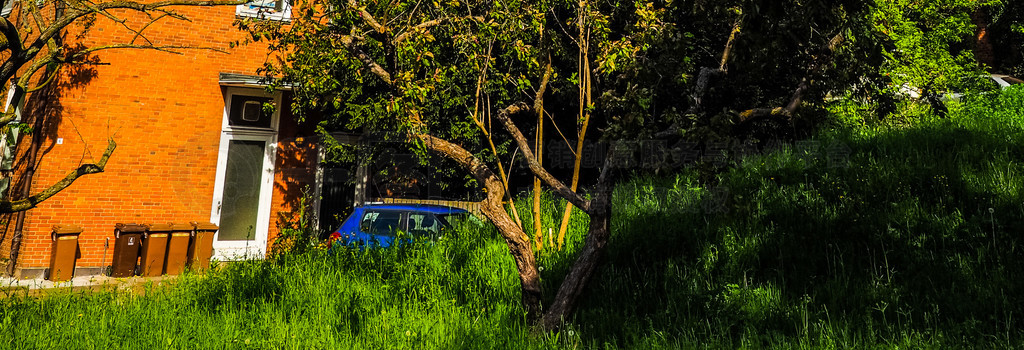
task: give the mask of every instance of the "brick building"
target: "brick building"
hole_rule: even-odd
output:
[[[76,274],[98,274],[111,264],[114,223],[152,223],[210,221],[222,226],[214,245],[216,258],[229,259],[239,256],[263,256],[282,225],[293,219],[303,191],[316,190],[318,155],[312,124],[297,123],[289,113],[287,91],[268,94],[253,75],[268,58],[265,46],[257,44],[234,46],[229,44],[245,37],[231,23],[240,16],[253,16],[260,7],[251,5],[179,8],[191,21],[161,21],[146,29],[146,36],[159,45],[214,47],[227,51],[184,50],[179,54],[150,50],[109,50],[96,54],[103,65],[81,66],[63,70],[56,83],[28,99],[36,102],[23,107],[28,123],[35,126],[41,141],[35,153],[29,146],[18,147],[9,193],[16,193],[29,180],[32,194],[51,185],[82,164],[96,161],[112,137],[118,144],[103,173],[83,176],[65,190],[24,214],[23,221],[15,214],[4,217],[0,254],[22,279],[44,276],[50,254],[50,227],[58,223],[82,226]],[[81,40],[90,46],[129,41],[134,34],[110,21],[98,21]],[[290,10],[284,2],[268,2],[274,20],[287,20]],[[23,235],[16,261],[9,260],[14,232],[20,229]],[[30,179],[24,176],[29,163],[37,164]],[[126,20],[141,20],[140,13],[124,13]],[[262,108],[267,101],[278,107],[270,114]]]

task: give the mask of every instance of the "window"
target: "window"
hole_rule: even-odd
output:
[[[4,5],[2,9],[0,9],[0,16],[7,17],[11,14],[15,0],[0,0],[0,1],[4,1]]]
[[[238,95],[231,95],[229,119],[228,118],[229,126],[234,127],[246,127],[271,128],[274,107],[273,102],[273,98],[269,97]]]
[[[21,112],[24,106],[24,92],[15,84],[11,84],[4,110],[9,111],[13,110],[16,116],[14,120],[0,137],[0,197],[5,198],[10,198],[7,191],[10,189],[11,181],[11,171],[13,168],[16,152],[16,148],[20,130],[17,124],[21,122]]]
[[[290,0],[255,0],[248,3],[236,6],[236,16],[249,17],[253,17],[261,19],[289,21],[291,13]]]
[[[432,238],[437,237],[441,230],[442,224],[433,214],[425,213],[411,213],[409,216],[408,226],[409,224],[409,232],[415,237],[430,237]]]
[[[364,215],[361,221],[360,226],[361,231],[372,234],[379,235],[384,235],[393,236],[400,228],[401,216],[402,212],[392,211],[367,211]]]

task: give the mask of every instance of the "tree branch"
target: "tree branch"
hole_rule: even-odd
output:
[[[20,69],[27,60],[25,53],[25,47],[22,39],[21,34],[16,25],[11,22],[6,18],[0,18],[0,30],[7,42],[6,48],[12,52],[0,67],[0,81],[6,82],[9,79]],[[30,33],[32,28],[26,28]],[[22,23],[23,26],[27,23]]]
[[[496,118],[500,120],[506,129],[513,137],[522,151],[530,169],[533,173],[551,187],[563,197],[585,212],[590,212],[590,203],[544,169],[536,159],[530,148],[527,140],[520,130],[514,124],[511,120],[510,115],[530,110],[530,107],[525,103],[519,102],[505,108],[497,113]]]
[[[745,123],[757,119],[772,117],[782,117],[791,118],[802,102],[804,96],[810,85],[806,76],[794,91],[790,100],[785,107],[767,108],[757,108],[744,111],[739,114],[740,118],[740,123]]]
[[[542,305],[540,277],[533,252],[530,246],[530,238],[509,217],[501,201],[505,194],[504,185],[487,166],[484,162],[462,147],[449,141],[426,134],[414,134],[410,136],[419,140],[431,150],[457,162],[462,168],[481,183],[484,187],[487,196],[481,203],[481,212],[497,227],[499,232],[504,238],[518,270],[522,291],[522,298],[528,319],[538,319],[541,315]]]
[[[384,80],[386,84],[393,85],[393,81],[390,73],[376,62],[373,58],[360,48],[355,37],[348,35],[339,35],[339,40],[364,64],[368,67],[373,74]]]
[[[166,0],[149,3],[142,3],[131,1],[112,1],[95,4],[87,8],[81,8],[66,12],[60,17],[55,20],[44,30],[39,35],[22,55],[22,59],[26,60],[30,59],[51,39],[59,35],[62,30],[81,17],[95,13],[104,13],[109,10],[116,9],[125,9],[146,12],[172,6],[209,6],[238,5],[246,3],[250,0]]]
[[[68,187],[76,181],[79,177],[91,174],[100,173],[104,171],[108,160],[116,148],[116,144],[114,140],[110,138],[107,148],[96,164],[84,164],[75,170],[69,173],[66,177],[40,192],[27,198],[14,201],[0,201],[0,213],[11,213],[23,211],[35,208],[38,204],[55,195]]]
[[[153,50],[177,54],[184,54],[175,50],[180,49],[203,50],[213,51],[221,53],[229,53],[221,48],[211,47],[172,45],[157,46],[157,45],[121,43],[122,44],[112,44],[80,50],[68,56],[64,61],[67,63],[75,63],[74,60],[82,57],[97,51],[113,49],[132,49]]]
[[[610,230],[609,219],[611,215],[611,200],[613,184],[607,181],[599,181],[595,189],[592,201],[593,207],[589,213],[590,221],[584,244],[561,284],[552,303],[547,309],[542,319],[542,327],[547,330],[552,330],[557,328],[564,322],[564,318],[572,312],[580,296],[592,278],[610,236]],[[602,180],[607,179],[602,176]]]
[[[483,17],[477,16],[465,16],[467,17],[449,18],[443,18],[427,21],[410,27],[409,29],[398,35],[393,39],[393,43],[396,45],[412,36],[413,35],[430,28],[444,23],[449,21],[462,20],[475,20],[481,22],[485,20]]]
[[[348,5],[352,10],[357,12],[362,19],[372,28],[377,32],[382,34],[386,34],[388,32],[388,28],[382,25],[367,11],[363,8],[359,7],[355,0],[348,0]]]
[[[538,90],[535,96],[533,109],[539,113],[543,113],[543,106],[544,96],[551,77],[553,72],[550,54],[549,53],[548,61]]]
[[[733,23],[733,27],[727,40],[725,47],[721,56],[721,60],[719,70],[723,72],[727,72],[727,64],[733,45],[736,35],[741,31],[741,27],[744,17],[741,13]]]
[[[701,111],[704,96],[711,82],[711,78],[728,73],[727,69],[727,65],[733,46],[736,36],[741,30],[744,17],[743,13],[739,13],[733,24],[731,31],[721,55],[720,64],[718,68],[704,67],[700,70],[696,84],[691,94],[691,104],[683,115],[696,115]],[[666,138],[679,134],[680,125],[677,121],[665,130],[655,133],[655,138]]]
[[[819,61],[830,59],[831,55],[844,40],[844,36],[841,33],[836,35],[824,45],[825,49],[821,55],[816,56],[808,68],[804,77],[803,77],[791,96],[790,100],[785,107],[769,108],[759,108],[747,110],[740,113],[740,123],[745,123],[757,119],[782,116],[783,117],[791,118],[803,101],[806,92],[810,89],[811,79],[815,74],[819,74],[825,65]]]

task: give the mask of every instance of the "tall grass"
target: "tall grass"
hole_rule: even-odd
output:
[[[15,295],[1,301],[0,347],[14,349],[37,348],[141,348],[252,348],[263,349],[356,348],[460,348],[467,349],[521,347],[533,348],[558,347],[558,339],[541,337],[532,342],[519,305],[518,281],[512,262],[490,228],[482,228],[470,235],[390,249],[365,251],[336,247],[330,251],[316,250],[294,255],[280,255],[273,260],[230,263],[205,275],[186,274],[164,286],[151,286],[139,295],[126,292],[79,293],[57,292],[39,299]]]
[[[612,237],[603,261],[569,324],[559,333],[536,333],[524,320],[515,270],[504,243],[491,227],[467,223],[445,239],[383,250],[317,249],[267,260],[232,263],[204,275],[188,274],[142,292],[55,292],[39,298],[15,294],[0,301],[0,348],[581,348],[741,347],[746,348],[1011,348],[1024,346],[1021,322],[1024,317],[1024,259],[1020,233],[1024,231],[1024,123],[1024,92],[1014,91],[954,105],[947,120],[916,113],[910,122],[883,124],[859,122],[819,134],[813,143],[746,158],[738,165],[715,173],[693,167],[670,176],[634,178],[616,187],[613,198]],[[571,220],[566,249],[538,251],[544,290],[550,299],[581,244],[588,219],[576,210]],[[541,226],[556,232],[564,202],[545,194]],[[849,152],[837,162],[824,149],[833,144],[847,145]],[[525,232],[532,232],[531,215],[523,215]],[[520,200],[520,213],[528,212],[530,200]]]
[[[714,343],[731,347],[804,346],[831,348],[898,347],[1021,347],[1020,321],[1024,315],[1024,262],[1019,233],[1024,231],[1024,181],[1024,90],[996,96],[984,96],[953,109],[948,120],[923,115],[911,123],[874,125],[828,131],[816,137],[819,153],[806,143],[761,156],[746,157],[738,167],[711,175],[694,168],[670,177],[634,179],[618,187],[614,195],[613,234],[606,260],[575,319],[586,343],[622,346]],[[831,159],[825,148],[838,144],[849,146],[848,162]]]

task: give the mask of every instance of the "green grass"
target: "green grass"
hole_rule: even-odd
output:
[[[1017,91],[955,105],[948,120],[919,113],[894,123],[868,123],[851,114],[839,119],[843,125],[814,137],[821,147],[838,143],[849,146],[848,161],[840,168],[825,155],[814,157],[795,147],[744,159],[740,165],[716,172],[693,168],[669,176],[632,178],[614,189],[611,243],[570,324],[560,333],[533,333],[523,318],[515,270],[502,239],[489,227],[462,226],[457,237],[384,251],[314,250],[267,260],[231,264],[205,275],[184,275],[168,286],[154,287],[139,295],[122,292],[57,293],[36,299],[16,295],[0,300],[0,348],[297,348],[705,348],[1022,348],[1024,336],[1024,247],[1020,242],[1024,223],[1024,92]],[[567,250],[539,252],[545,296],[551,298],[581,241],[588,219],[576,214],[571,223]],[[545,193],[542,226],[556,229],[564,203]],[[527,232],[533,232],[528,197],[517,202]]]
[[[485,229],[482,234],[420,247],[364,252],[343,248],[330,253],[319,249],[299,255],[283,255],[272,261],[254,261],[230,264],[206,275],[184,275],[168,286],[150,288],[142,295],[119,293],[57,294],[41,298],[24,298],[16,295],[1,301],[0,348],[31,348],[254,348],[258,349],[359,348],[505,348],[507,344],[527,344],[529,338],[518,303],[517,278],[510,259],[493,233]]]

